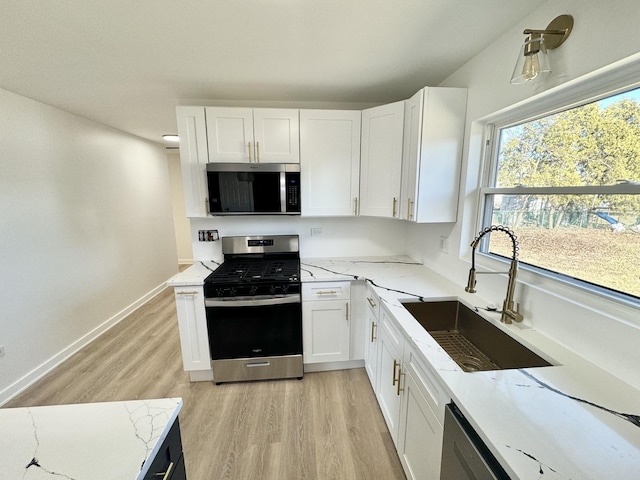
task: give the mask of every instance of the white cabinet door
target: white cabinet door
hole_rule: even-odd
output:
[[[304,363],[317,363],[343,361],[349,360],[350,329],[349,324],[349,302],[342,300],[334,301],[321,301],[303,302],[302,306],[303,314],[303,351]]]
[[[380,408],[394,443],[397,448],[399,435],[400,408],[401,402],[402,362],[402,353],[395,348],[396,341],[390,336],[389,331],[383,326],[379,329],[378,344],[378,363],[377,367],[378,387],[376,394]]]
[[[315,282],[302,284],[303,348],[303,360],[305,364],[345,361],[350,360],[350,282]]]
[[[255,149],[253,129],[253,110],[249,108],[225,107],[206,107],[206,114],[207,136],[210,162],[246,163],[255,161]]]
[[[420,146],[423,106],[423,90],[419,90],[415,95],[405,102],[404,127],[403,152],[400,210],[400,218],[407,220],[414,220],[415,216],[417,191],[417,171]]]
[[[300,110],[300,148],[302,207],[301,214],[309,216],[350,216],[357,215],[358,199],[359,194],[361,115],[361,111],[319,110]]]
[[[467,91],[461,88],[426,87],[407,101],[407,112],[405,116],[405,136],[403,158],[403,166],[401,218],[423,223],[434,223],[455,222],[457,218],[458,197],[462,151],[464,136]]]
[[[275,109],[261,108],[253,110],[253,123],[255,146],[255,162],[260,163],[299,163],[300,159],[299,130],[299,111],[295,109]]]
[[[368,287],[365,300],[366,317],[365,346],[365,368],[374,391],[377,391],[378,387],[377,363],[378,359],[378,342],[377,338],[379,334],[379,322],[378,318],[379,310],[379,301],[377,295]]]
[[[232,107],[206,107],[207,134],[210,162],[249,163],[299,163],[299,122],[297,109],[259,109]]]
[[[183,363],[185,371],[211,370],[211,360],[208,337],[203,286],[187,286],[185,287],[175,287],[174,291],[175,297]]]
[[[404,110],[404,101],[394,103],[365,110],[362,113],[361,165],[360,194],[360,215],[398,218],[401,180]]]
[[[399,440],[397,444],[398,453],[405,473],[408,480],[438,480],[440,476],[440,470],[443,434],[443,428],[430,408],[421,391],[411,374],[407,373],[403,376],[403,387],[399,431]]]
[[[176,107],[178,131],[180,141],[179,145],[186,216],[191,217],[205,217],[208,213],[206,174],[206,165],[208,161],[207,136],[204,107]]]

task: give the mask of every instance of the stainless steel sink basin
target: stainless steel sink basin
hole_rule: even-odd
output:
[[[482,317],[474,311],[458,301],[436,301],[432,302],[407,302],[402,304],[429,333],[465,372],[551,366],[547,361],[518,342]]]

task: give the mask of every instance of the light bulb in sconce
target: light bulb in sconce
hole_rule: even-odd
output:
[[[545,44],[545,39],[539,34],[531,34],[525,41],[522,47],[512,75],[511,84],[518,84],[529,83],[541,75],[548,75],[551,71]]]
[[[526,29],[523,33],[527,36],[520,50],[516,64],[511,77],[510,84],[524,84],[532,82],[540,77],[551,73],[551,68],[548,56],[547,50],[554,49],[561,45],[568,38],[573,26],[573,17],[569,15],[562,15],[557,17],[549,24],[545,30],[536,30]]]

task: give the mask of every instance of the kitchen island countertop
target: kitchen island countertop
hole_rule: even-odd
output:
[[[0,473],[0,479],[48,479],[52,478],[83,480],[134,480],[143,478],[163,442],[176,419],[182,406],[182,398],[166,398],[161,399],[14,408],[0,408],[0,415]]]

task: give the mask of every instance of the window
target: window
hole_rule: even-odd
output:
[[[628,298],[640,299],[640,89],[635,89],[522,123],[495,128],[493,143],[495,147],[487,183],[481,190],[484,200],[483,225],[500,224],[510,227],[516,234],[520,245],[519,258],[521,263],[584,287]],[[480,250],[493,255],[511,257],[510,239],[504,235],[490,236]]]

